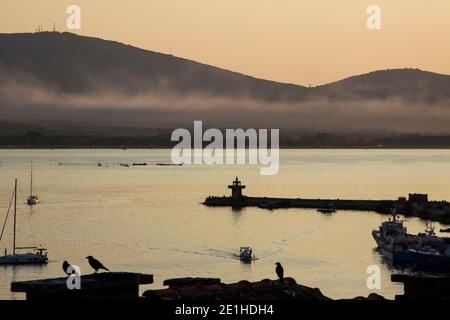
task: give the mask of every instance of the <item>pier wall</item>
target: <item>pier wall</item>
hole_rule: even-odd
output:
[[[333,199],[313,199],[291,198],[280,198],[258,197],[243,197],[242,201],[236,202],[230,197],[209,197],[205,199],[204,204],[208,206],[224,206],[247,207],[257,207],[269,209],[288,208],[331,208],[343,210],[358,210],[367,211],[388,212],[394,205],[396,201],[392,200],[355,200]]]
[[[213,207],[226,206],[237,208],[248,207],[257,207],[265,209],[298,208],[304,208],[321,209],[326,208],[330,209],[343,210],[370,211],[386,214],[390,214],[395,206],[398,213],[407,216],[413,216],[432,221],[437,221],[447,225],[450,224],[450,203],[443,201],[429,201],[425,203],[415,203],[401,198],[398,200],[358,200],[336,199],[313,199],[291,198],[253,197],[243,196],[240,201],[236,201],[231,197],[222,196],[224,197],[208,196],[202,204]]]

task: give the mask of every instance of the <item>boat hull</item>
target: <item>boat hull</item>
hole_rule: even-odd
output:
[[[378,232],[373,232],[372,234],[374,239],[376,242],[380,252],[383,257],[388,260],[391,265],[395,267],[403,267],[411,265],[412,261],[412,258],[408,251],[402,250],[392,250],[392,248],[388,246],[384,245],[383,241],[382,241]]]
[[[48,262],[48,258],[46,256],[32,253],[25,253],[27,254],[22,254],[8,255],[0,257],[0,265],[22,265],[45,264]]]
[[[39,204],[39,199],[36,197],[29,197],[27,200],[27,204],[30,205],[35,205]]]
[[[441,255],[424,252],[416,251],[407,251],[412,260],[412,266],[415,270],[435,272],[443,272],[447,273],[450,272],[450,257],[445,256]]]

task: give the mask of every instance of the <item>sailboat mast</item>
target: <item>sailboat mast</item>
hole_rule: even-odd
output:
[[[34,195],[33,194],[33,162],[31,159],[31,176],[30,191],[30,196]]]
[[[14,221],[13,226],[14,224],[13,231],[13,256],[16,252],[16,220],[17,202],[17,179],[15,179],[14,199]]]

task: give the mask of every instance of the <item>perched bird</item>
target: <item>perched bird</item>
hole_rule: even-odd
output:
[[[276,264],[277,265],[275,270],[281,282],[282,280],[283,282],[284,274],[284,270],[282,266],[278,261]]]
[[[96,274],[98,270],[103,269],[107,271],[109,271],[109,269],[104,266],[101,262],[97,260],[93,257],[91,256],[86,257],[86,259],[88,259],[89,266],[90,265],[95,271]]]
[[[71,272],[68,271],[68,269],[70,266],[70,264],[65,260],[62,265],[62,268],[64,272],[68,275],[71,275]]]

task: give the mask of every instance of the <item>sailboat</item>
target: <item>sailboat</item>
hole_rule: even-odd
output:
[[[0,257],[0,265],[9,265],[32,264],[45,264],[48,262],[47,253],[47,249],[40,247],[16,247],[16,233],[17,211],[17,178],[15,182],[13,197],[14,196],[13,238],[13,247],[12,254],[7,254],[7,250],[5,248],[5,255]],[[0,240],[2,239],[3,233],[8,217],[11,204],[10,203],[0,236]],[[22,253],[17,253],[17,250],[33,250],[32,252]]]
[[[27,204],[31,206],[31,205],[35,205],[39,203],[39,199],[38,196],[34,195],[33,194],[33,163],[31,160],[31,172],[30,189],[30,195],[27,199]]]

